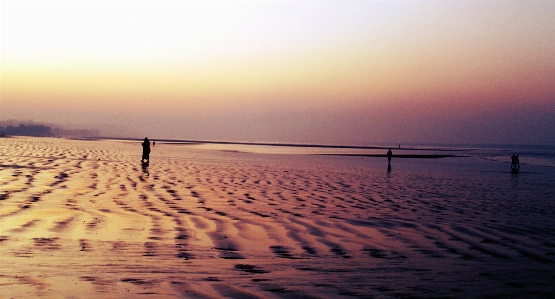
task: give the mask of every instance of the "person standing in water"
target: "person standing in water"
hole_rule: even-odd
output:
[[[145,164],[149,164],[150,144],[149,139],[145,137],[145,138],[142,144],[143,150],[142,156],[141,163]]]
[[[390,148],[387,153],[388,163],[388,167],[390,168],[391,166],[392,152]]]

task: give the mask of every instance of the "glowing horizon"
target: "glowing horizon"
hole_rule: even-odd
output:
[[[219,137],[217,132],[231,126],[237,130],[227,138],[257,138],[302,140],[313,132],[330,129],[309,118],[303,123],[303,115],[334,119],[332,136],[321,136],[316,138],[342,137],[338,142],[361,141],[381,135],[367,133],[377,125],[366,121],[362,111],[375,118],[393,111],[401,111],[399,123],[415,120],[397,128],[406,132],[389,139],[423,139],[433,137],[433,132],[416,133],[411,131],[423,115],[439,118],[452,113],[453,120],[500,111],[495,107],[530,105],[540,111],[555,111],[555,3],[547,1],[525,2],[257,2],[74,2],[2,3],[2,98],[0,102],[0,119],[17,118],[66,123],[80,121],[130,126],[137,131],[164,137]],[[271,122],[264,119],[271,113],[284,116]],[[149,120],[143,124],[134,118]],[[253,133],[253,127],[265,128]]]

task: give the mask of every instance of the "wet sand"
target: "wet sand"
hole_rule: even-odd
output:
[[[150,167],[141,168],[141,142],[88,141],[42,138],[2,138],[0,144],[0,298],[287,298],[469,298],[506,297],[549,298],[555,291],[555,178],[552,168],[516,175],[497,170],[507,165],[483,164],[460,158],[392,160],[393,170],[388,172],[386,158],[336,156],[272,155],[202,150],[193,147],[157,144],[152,150]]]

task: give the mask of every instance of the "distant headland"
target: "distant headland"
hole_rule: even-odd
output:
[[[31,121],[8,120],[6,121],[0,121],[0,136],[22,136],[45,137],[96,137],[100,135],[100,131],[95,129],[66,129],[54,124],[43,123]]]

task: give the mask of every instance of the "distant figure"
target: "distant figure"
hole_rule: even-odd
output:
[[[390,148],[387,153],[388,161],[388,167],[390,167],[391,163],[392,156],[392,152]]]
[[[145,137],[145,138],[142,144],[143,150],[142,156],[141,163],[146,164],[148,165],[149,163],[150,145],[149,139]]]
[[[155,141],[153,141],[153,146],[155,146]]]
[[[400,144],[398,147],[401,148]]]
[[[511,173],[518,173],[520,168],[519,158],[517,154],[513,154],[511,157]]]

